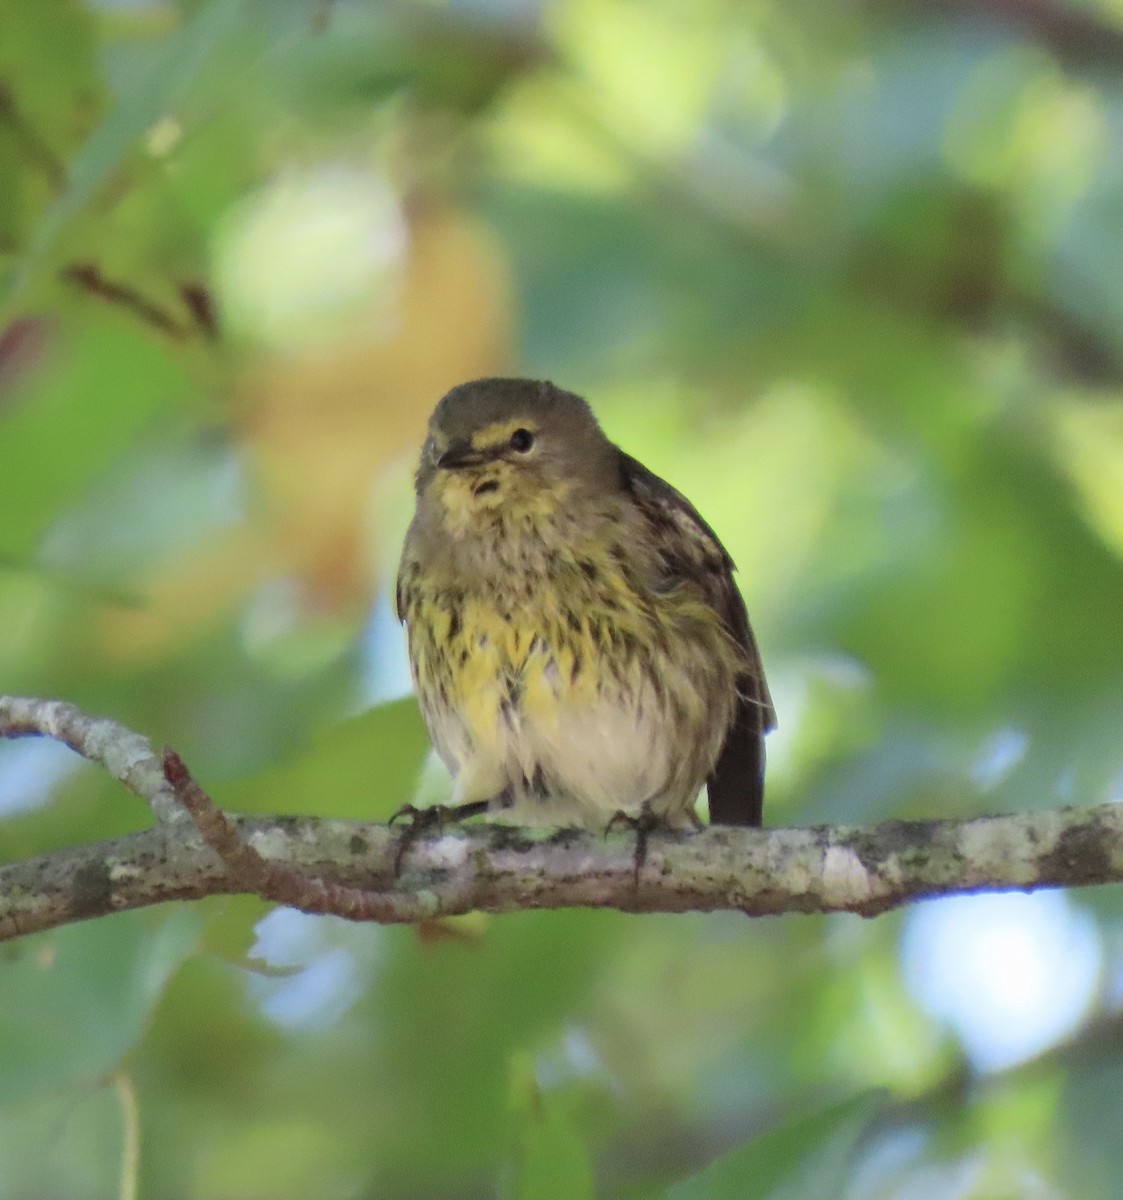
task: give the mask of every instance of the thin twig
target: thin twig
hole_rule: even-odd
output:
[[[22,110],[10,88],[0,80],[0,123],[7,127],[24,155],[47,179],[57,193],[66,186],[66,171],[61,161]]]
[[[215,309],[214,299],[209,289],[202,283],[196,281],[180,282],[178,289],[181,297],[191,317],[199,331],[210,340],[217,340],[219,333],[218,321]]]
[[[118,1200],[137,1200],[139,1191],[140,1141],[140,1126],[139,1107],[134,1083],[130,1074],[122,1069],[113,1074],[113,1082],[118,1098],[122,1120],[122,1148]]]
[[[180,756],[168,746],[162,752],[164,776],[171,788],[177,802],[187,811],[206,844],[219,856],[236,880],[248,891],[257,892],[267,886],[270,872],[266,860],[241,837],[232,823],[194,779]]]
[[[103,767],[127,788],[148,803],[154,814],[161,821],[184,821],[185,816],[164,776],[163,762],[155,753],[148,739],[109,719],[91,717],[72,704],[60,701],[8,696],[0,696],[0,738],[15,738],[27,736],[46,736],[63,743],[85,758]]]
[[[176,340],[182,340],[188,336],[188,330],[164,309],[131,286],[108,279],[94,263],[81,263],[67,266],[60,271],[61,278],[100,300],[124,309],[159,331]]]
[[[401,908],[402,897],[389,901],[380,893],[318,878],[290,865],[268,860],[243,838],[235,825],[193,778],[180,756],[166,746],[163,752],[165,776],[177,800],[189,814],[203,839],[225,864],[238,891],[253,893],[270,900],[313,913],[330,913],[356,920],[393,921]],[[416,919],[422,919],[426,914],[420,910]]]

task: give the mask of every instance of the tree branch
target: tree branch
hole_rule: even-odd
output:
[[[88,716],[74,705],[60,701],[0,695],[0,738],[17,738],[27,736],[47,736],[63,743],[88,760],[102,766],[128,789],[146,801],[160,821],[184,820],[186,816],[165,776],[163,763],[147,739],[108,719]]]
[[[479,910],[496,913],[532,908],[612,907],[631,912],[740,911],[748,915],[846,911],[870,917],[918,898],[964,893],[1123,882],[1123,806],[1111,804],[957,821],[887,822],[872,826],[761,830],[726,827],[652,837],[638,886],[634,878],[634,838],[575,830],[532,830],[484,824],[446,830],[413,842],[398,874],[394,865],[402,833],[383,824],[298,817],[247,818],[224,815],[203,795],[187,801],[195,820],[162,820],[153,829],[0,867],[0,940],[122,910],[213,895],[251,892],[311,911],[394,924]],[[1,698],[0,736],[39,732],[60,738],[126,781],[117,766],[128,761],[128,787],[182,800],[185,788],[197,788],[185,769],[173,788],[145,740],[111,722],[95,720],[60,702]],[[138,745],[146,748],[140,786],[134,759]]]

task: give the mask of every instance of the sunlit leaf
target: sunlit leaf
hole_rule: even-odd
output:
[[[191,389],[181,367],[169,357],[164,347],[138,326],[120,322],[92,323],[57,352],[57,360],[26,382],[16,402],[9,409],[0,409],[0,503],[6,515],[0,526],[0,553],[19,559],[29,554],[38,538],[65,505],[75,500],[85,486],[135,439],[157,414],[181,403]]]
[[[520,1122],[518,1162],[516,1168],[515,1196],[520,1200],[590,1200],[594,1194],[593,1176],[588,1152],[580,1135],[556,1098],[539,1093],[527,1107]]]
[[[210,0],[180,32],[168,40],[159,57],[136,87],[126,92],[69,165],[65,190],[36,226],[28,252],[27,271],[48,254],[56,238],[99,192],[136,144],[137,140],[161,118],[170,114],[202,71],[219,45],[241,24],[249,0]]]

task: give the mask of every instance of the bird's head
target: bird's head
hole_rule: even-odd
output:
[[[490,511],[501,511],[506,517],[548,520],[569,502],[606,493],[620,486],[619,454],[603,433],[586,401],[545,381],[513,378],[487,378],[459,385],[444,396],[433,413],[416,478],[419,500],[438,505],[450,530],[470,530],[472,520]]]

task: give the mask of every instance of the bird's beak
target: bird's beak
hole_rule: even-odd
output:
[[[478,465],[486,461],[484,453],[472,447],[470,443],[462,440],[452,442],[436,460],[436,466],[441,469],[449,469],[456,470]]]

